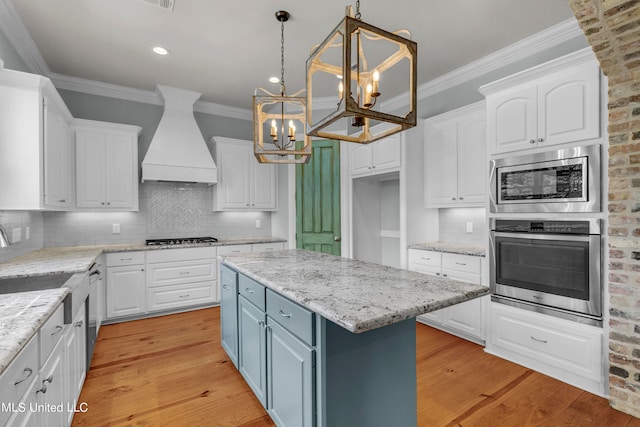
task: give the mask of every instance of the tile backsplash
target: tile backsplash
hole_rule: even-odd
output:
[[[486,210],[483,208],[451,208],[449,209],[439,209],[439,240],[443,242],[458,243],[465,243],[481,245],[486,245],[488,240],[488,228],[486,216]],[[472,223],[472,232],[468,233],[466,230],[468,221]]]
[[[0,263],[13,258],[43,247],[43,215],[41,212],[27,211],[0,211],[0,225],[6,232],[9,240],[12,244],[5,248],[0,248]],[[19,236],[19,241],[15,238]]]
[[[210,187],[205,184],[189,184],[149,182],[140,185],[139,212],[44,212],[44,247],[105,244],[130,243],[142,242],[149,238],[191,237],[210,236],[221,238],[238,238],[267,237],[271,236],[271,214],[267,212],[212,212],[213,195]],[[120,234],[113,234],[114,224],[119,224]],[[256,220],[260,220],[261,228],[255,228]]]

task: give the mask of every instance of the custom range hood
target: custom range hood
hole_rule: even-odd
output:
[[[200,98],[201,94],[196,92],[160,85],[156,85],[156,90],[164,102],[164,111],[148,150],[142,162],[142,182],[150,181],[188,182],[213,184],[217,183],[217,168],[193,115],[193,105]]]

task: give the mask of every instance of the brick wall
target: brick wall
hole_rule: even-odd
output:
[[[609,185],[608,191],[609,209],[609,265],[610,273],[607,281],[610,295],[609,372],[611,406],[619,410],[640,418],[640,0],[568,0],[609,81],[609,165],[608,169]]]

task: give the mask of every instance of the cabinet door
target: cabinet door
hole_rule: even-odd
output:
[[[537,90],[535,85],[532,85],[513,89],[487,97],[487,137],[489,145],[493,148],[493,153],[498,153],[531,148],[535,145],[537,137]]]
[[[252,173],[252,165],[250,164],[249,149],[243,144],[225,144],[219,143],[217,159],[219,171],[219,178],[216,190],[218,193],[218,209],[248,209],[250,206],[250,185]]]
[[[600,73],[597,63],[592,63],[564,70],[541,82],[538,87],[538,137],[540,146],[550,145],[596,138],[600,136],[600,96],[600,87],[599,83]]]
[[[372,171],[372,149],[371,144],[366,145],[360,144],[352,144],[350,154],[351,176],[369,175]]]
[[[65,426],[67,421],[66,406],[66,377],[64,357],[64,344],[60,341],[52,352],[47,362],[41,369],[40,384],[37,401],[38,405],[44,405],[45,408],[62,405],[63,410],[59,412],[55,411],[43,411],[39,415],[41,419],[40,426]]]
[[[73,320],[72,325],[67,331],[65,342],[66,344],[65,352],[67,379],[67,388],[66,408],[76,408],[79,395],[86,376],[86,339],[85,306],[83,305]],[[74,414],[72,410],[66,414],[69,423],[71,423]]]
[[[235,366],[238,367],[238,294],[237,287],[238,273],[223,266],[221,268],[221,299],[220,303],[221,331],[221,343],[226,352]]]
[[[98,208],[106,206],[104,198],[105,192],[105,135],[101,133],[85,130],[77,130],[76,136],[76,206],[83,208]]]
[[[305,427],[314,425],[314,368],[315,362],[313,349],[307,346],[268,316],[267,358],[268,362],[268,399],[267,410],[277,425],[287,427]]]
[[[61,207],[69,207],[71,204],[71,180],[73,171],[71,167],[71,135],[69,126],[62,115],[54,106],[49,103],[45,96],[44,129],[44,204],[48,206]]]
[[[374,172],[382,172],[389,170],[400,168],[401,164],[401,146],[400,135],[397,134],[380,140],[372,144],[372,153],[371,157],[372,168]]]
[[[446,308],[442,310],[444,315],[444,325],[459,331],[469,336],[478,338],[484,341],[483,320],[483,298],[477,298],[472,300],[457,304]]]
[[[105,193],[104,197],[107,208],[115,208],[130,209],[134,207],[134,197],[137,197],[137,191],[138,181],[137,177],[138,165],[136,141],[132,137],[125,135],[111,134],[107,134],[105,140]]]
[[[425,138],[425,192],[425,207],[451,206],[457,204],[457,124],[455,120],[438,123],[426,123]]]
[[[277,205],[276,189],[277,187],[277,170],[274,164],[261,164],[253,159],[253,174],[252,178],[253,182],[252,188],[253,192],[251,200],[251,208],[254,209],[261,210],[276,209]]]
[[[487,186],[486,172],[488,168],[488,163],[486,153],[486,145],[485,122],[484,114],[474,114],[469,116],[461,118],[458,125],[457,168],[457,191],[459,204],[486,204]]]
[[[266,349],[265,314],[242,296],[239,296],[238,309],[239,348],[238,359],[238,364],[239,370],[248,384],[254,392],[259,401],[266,407],[267,399]]]
[[[134,266],[112,267],[107,268],[106,299],[107,318],[112,318],[143,313],[146,311],[145,290],[145,274],[143,265],[132,265]]]

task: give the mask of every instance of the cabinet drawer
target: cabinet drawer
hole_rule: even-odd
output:
[[[267,288],[266,303],[266,314],[275,320],[289,331],[310,345],[314,345],[314,317],[312,312],[291,301],[268,289]]]
[[[479,257],[465,255],[451,254],[444,254],[443,259],[443,269],[453,270],[476,274],[481,274],[481,258]]]
[[[240,295],[242,295],[260,309],[260,310],[265,311],[265,287],[259,283],[241,274],[239,276],[239,291]]]
[[[109,268],[109,266],[125,266],[130,265],[145,264],[145,251],[136,251],[136,252],[132,252],[110,253],[106,254],[106,264]]]
[[[198,260],[170,262],[151,264],[147,264],[147,284],[151,287],[196,282],[212,281],[216,279],[216,264],[213,259],[208,260]]]
[[[36,333],[30,340],[10,364],[0,377],[0,403],[18,405],[18,403],[25,401],[23,397],[30,384],[36,379],[39,370],[38,361],[38,337]],[[4,425],[11,415],[11,411],[0,411],[0,425]]]
[[[219,246],[217,249],[219,255],[228,255],[244,253],[248,253],[252,252],[252,245],[248,244],[244,245],[233,245]]]
[[[212,303],[214,300],[214,282],[205,282],[201,283],[193,283],[152,288],[147,289],[148,311],[155,311],[207,303]]]
[[[39,331],[40,349],[40,366],[44,365],[51,352],[64,334],[65,330],[63,305],[61,304],[44,324]]]
[[[490,336],[492,344],[510,351],[596,381],[600,381],[602,374],[602,365],[600,361],[602,354],[602,330],[597,328],[578,324],[562,319],[551,318],[539,314],[492,304],[492,310]]]
[[[409,249],[409,255],[408,259],[409,265],[417,265],[441,268],[442,264],[442,253],[433,251],[427,251],[415,249]]]
[[[190,248],[176,248],[153,250],[147,251],[146,260],[149,263],[155,263],[196,260],[215,260],[217,252],[215,247],[192,247]]]
[[[253,252],[276,251],[285,249],[285,245],[284,242],[275,242],[273,243],[265,243],[253,244],[252,247]]]

